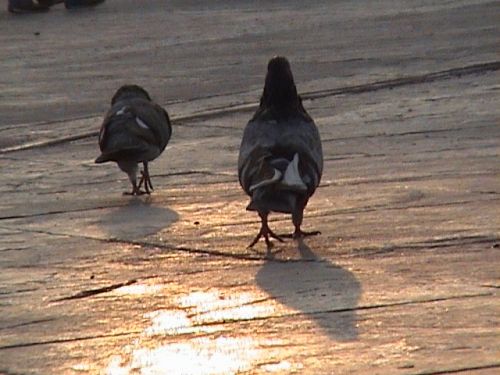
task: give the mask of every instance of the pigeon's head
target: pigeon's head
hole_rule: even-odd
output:
[[[298,96],[290,64],[286,58],[281,56],[278,56],[271,59],[268,64],[264,90],[261,103],[268,106],[272,106],[278,108],[287,108],[291,106],[296,106],[298,101]]]
[[[293,76],[291,70],[290,64],[286,57],[280,56],[274,56],[268,63],[267,69],[268,73],[267,74],[267,78],[278,79],[278,78],[290,81],[293,85]]]
[[[118,89],[112,98],[111,105],[114,105],[117,101],[126,99],[135,98],[142,98],[151,101],[151,98],[146,90],[140,86],[136,85],[124,85]]]

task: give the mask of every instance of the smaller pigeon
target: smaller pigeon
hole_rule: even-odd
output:
[[[303,232],[301,226],[305,207],[318,186],[321,178],[323,167],[323,157],[320,136],[314,121],[307,113],[297,92],[289,62],[285,57],[279,56],[269,60],[264,88],[259,107],[245,128],[240,148],[238,167],[239,180],[243,190],[252,198],[246,210],[257,211],[261,219],[261,229],[249,246],[255,245],[263,236],[269,252],[272,245],[269,236],[283,242],[282,237],[277,235],[268,227],[268,216],[270,212],[291,213],[295,230],[290,237],[296,238],[319,234],[319,231]]]
[[[164,150],[171,136],[172,129],[168,113],[160,106],[153,102],[147,91],[138,85],[125,85],[117,90],[112,99],[111,106],[105,117],[99,133],[99,143],[101,154],[94,162],[103,163],[111,161],[116,162],[121,170],[127,174],[132,185],[132,192],[123,193],[129,195],[140,195],[145,193],[149,194],[153,189],[148,168],[148,162],[157,158]],[[143,168],[139,182],[137,182],[138,163],[143,163]],[[144,183],[144,192],[140,189]]]

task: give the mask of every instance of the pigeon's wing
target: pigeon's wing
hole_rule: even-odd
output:
[[[300,158],[299,167],[300,172],[308,188],[309,196],[313,194],[315,190],[319,185],[323,170],[323,156],[321,139],[317,128],[313,120],[309,121],[297,120],[299,121],[293,121],[285,132],[285,136],[280,139],[284,148],[288,148],[292,149],[298,153]]]
[[[99,140],[99,146],[101,151],[105,151],[108,141],[109,137],[109,133],[108,128],[110,127],[112,116],[113,118],[114,112],[110,109],[105,116],[100,128],[98,142]]]
[[[107,113],[103,121],[99,135],[99,143],[101,150],[105,150],[110,145],[110,139],[124,137],[136,138],[145,142],[154,144],[156,136],[151,127],[136,115],[136,111],[133,105],[127,101],[122,101],[115,104]]]
[[[238,172],[240,184],[247,194],[250,194],[249,188],[255,181],[264,160],[271,156],[271,150],[276,142],[275,132],[270,122],[260,121],[250,121],[245,128],[240,146],[238,162]]]
[[[136,100],[133,104],[131,109],[134,113],[137,119],[146,125],[154,135],[156,144],[162,152],[165,148],[171,136],[172,129],[168,114],[162,107],[155,103],[142,100]]]

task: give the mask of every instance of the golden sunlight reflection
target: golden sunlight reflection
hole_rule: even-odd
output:
[[[295,372],[303,368],[302,364],[292,364],[291,362],[287,361],[280,361],[282,362],[275,363],[271,363],[263,365],[260,368],[266,372],[279,372],[286,373]]]
[[[254,293],[241,293],[234,295],[225,296],[218,291],[205,292],[193,292],[188,295],[179,297],[177,301],[181,307],[195,309],[196,312],[203,312],[208,309],[210,310],[219,308],[223,308],[245,304],[256,300],[259,296]]]
[[[194,315],[193,319],[197,324],[210,323],[218,321],[237,320],[253,319],[258,317],[269,316],[282,306],[268,300],[263,299],[263,296],[248,292],[233,294],[226,296],[217,291],[209,292],[197,292],[178,298],[177,301],[181,307],[188,309]]]
[[[263,294],[246,292],[224,295],[218,290],[204,292],[195,292],[172,299],[176,308],[153,311],[143,315],[152,322],[133,343],[123,348],[121,355],[115,355],[110,359],[106,371],[107,375],[150,374],[189,374],[216,375],[233,374],[248,371],[257,366],[267,372],[292,372],[300,368],[301,364],[293,364],[286,361],[267,362],[262,359],[269,354],[269,347],[282,344],[274,340],[244,336],[226,335],[225,321],[246,320],[270,315],[274,313],[278,305]],[[141,291],[141,285],[135,285],[138,289],[128,289],[128,291]]]
[[[151,319],[152,325],[145,330],[144,334],[148,336],[163,335],[174,335],[190,333],[212,333],[221,330],[216,326],[194,326],[192,319],[189,318],[186,312],[182,311],[168,310],[160,310],[145,314],[145,317]]]
[[[161,291],[164,287],[163,285],[133,284],[128,285],[115,289],[114,293],[125,295],[150,295],[155,294]]]
[[[108,368],[108,375],[124,375],[139,370],[143,374],[197,374],[202,375],[231,374],[251,370],[253,362],[259,358],[259,350],[255,342],[249,338],[218,337],[214,339],[206,338],[198,338],[183,342],[166,344],[153,349],[145,348],[134,350],[130,363],[123,365],[121,357],[117,356],[113,358]]]

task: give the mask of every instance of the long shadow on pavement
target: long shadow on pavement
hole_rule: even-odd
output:
[[[358,332],[356,325],[356,308],[361,292],[361,285],[353,273],[330,262],[319,258],[314,253],[303,241],[299,241],[299,250],[302,261],[284,262],[276,262],[271,260],[265,263],[256,276],[257,283],[262,290],[266,292],[277,301],[309,317],[317,323],[332,340],[347,341],[357,340]]]

